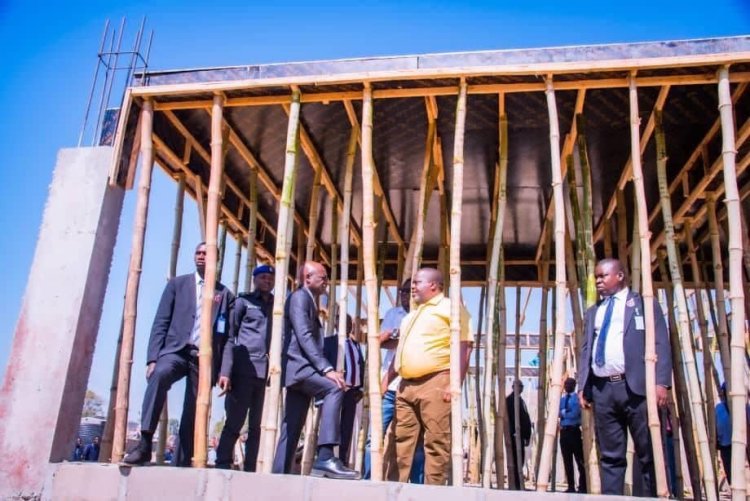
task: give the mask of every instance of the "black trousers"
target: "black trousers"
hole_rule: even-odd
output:
[[[560,428],[560,446],[566,477],[568,484],[568,491],[575,491],[575,481],[574,458],[579,470],[578,492],[587,492],[586,475],[583,454],[582,434],[579,426],[566,426]]]
[[[719,449],[723,467],[727,478],[727,482],[731,485],[731,445],[727,446],[719,446],[718,449]]]
[[[348,463],[349,455],[354,426],[357,405],[362,395],[362,390],[357,388],[351,388],[344,392],[341,414],[341,434],[339,452],[339,457],[346,466]]]
[[[290,473],[302,428],[306,418],[311,399],[322,400],[318,445],[338,445],[340,441],[340,428],[341,410],[344,393],[333,381],[317,373],[305,380],[287,387],[285,410],[273,465],[273,473]]]
[[[655,497],[656,493],[655,478],[651,440],[648,427],[646,398],[630,391],[625,380],[615,382],[595,377],[593,387],[593,397],[596,435],[600,450],[600,461],[602,494],[623,495],[626,468],[627,436],[628,428],[633,437],[636,455],[640,464],[645,495]]]
[[[176,454],[176,466],[190,466],[192,461],[196,402],[196,397],[198,389],[198,365],[197,350],[186,348],[180,352],[162,355],[158,358],[153,372],[148,380],[142,407],[141,420],[141,430],[154,433],[169,390],[174,383],[187,376],[184,399],[179,431],[179,441]]]
[[[513,468],[516,490],[525,490],[524,482],[523,467],[525,460],[525,447],[523,446],[523,442],[521,443],[520,454],[521,454],[520,461],[521,469],[519,470],[517,465],[519,464],[517,459],[516,438],[512,432],[510,436],[511,454],[513,464]]]
[[[265,390],[265,380],[249,376],[233,373],[231,378],[232,386],[231,391],[227,393],[225,400],[226,419],[217,448],[216,467],[221,468],[228,468],[232,465],[234,447],[246,418],[248,419],[247,439],[245,443],[245,455],[243,467],[244,471],[255,472],[260,439],[260,430]]]

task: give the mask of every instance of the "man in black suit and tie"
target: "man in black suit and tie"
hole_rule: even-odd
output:
[[[176,466],[190,466],[192,459],[196,400],[198,385],[198,348],[200,344],[200,326],[206,253],[206,245],[204,241],[196,247],[195,256],[196,272],[176,277],[168,282],[162,295],[152,327],[148,348],[146,377],[148,382],[143,401],[141,417],[141,439],[137,448],[125,456],[123,463],[139,465],[150,461],[153,436],[169,389],[175,382],[187,376],[184,401],[179,432],[179,446],[177,451]],[[212,306],[213,346],[213,381],[217,376],[223,350],[227,338],[229,311],[234,297],[225,286],[216,281]]]
[[[346,385],[343,374],[335,370],[325,357],[323,347],[324,342],[317,304],[318,297],[326,291],[328,283],[327,272],[321,264],[316,262],[306,262],[302,267],[299,278],[302,286],[287,298],[285,306],[285,332],[282,362],[283,379],[287,392],[284,416],[273,466],[273,473],[290,473],[291,467],[302,427],[306,417],[311,399],[322,400],[320,411],[321,415],[318,442],[318,457],[312,467],[311,475],[342,479],[357,479],[359,474],[344,466],[333,453],[334,447],[340,443],[340,428],[341,408]]]
[[[341,436],[339,450],[339,457],[344,465],[349,464],[349,455],[356,414],[357,405],[363,396],[364,372],[365,362],[358,342],[354,336],[352,316],[346,315],[347,335],[344,346],[344,372],[346,387],[342,403],[341,420]],[[334,335],[324,338],[324,353],[326,358],[332,366],[336,365],[338,353],[338,336]]]
[[[579,397],[583,408],[589,408],[593,402],[596,433],[601,453],[601,476],[602,494],[623,495],[626,466],[627,427],[632,434],[644,481],[645,494],[655,496],[656,492],[652,445],[648,428],[645,371],[645,326],[643,297],[627,288],[625,270],[621,262],[615,259],[603,259],[595,268],[596,286],[602,300],[586,312],[584,335],[579,366],[581,386]],[[656,402],[661,408],[667,404],[668,389],[671,385],[671,354],[667,327],[658,302],[653,299],[656,339]]]

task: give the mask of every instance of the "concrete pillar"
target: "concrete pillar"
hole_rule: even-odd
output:
[[[42,489],[49,463],[67,459],[79,425],[123,203],[124,190],[107,186],[107,178],[113,155],[112,147],[65,149],[59,151],[40,230],[36,249],[14,335],[13,344],[0,393],[0,449],[5,459],[0,462],[0,497],[38,495]]]

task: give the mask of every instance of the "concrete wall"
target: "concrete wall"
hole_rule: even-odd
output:
[[[476,487],[429,486],[388,482],[332,480],[292,475],[272,475],[213,469],[199,469],[159,466],[127,468],[106,464],[69,463],[58,465],[51,473],[42,499],[69,500],[154,500],[165,501],[172,500],[187,501],[191,499],[233,501],[289,501],[469,501],[550,500],[626,500],[635,498],[607,496],[593,496],[559,493],[547,493],[487,490]]]
[[[60,149],[51,183],[33,261],[16,327],[10,356],[0,393],[0,446],[4,459],[0,464],[0,498],[16,495],[31,495],[41,492],[47,474],[49,462],[58,462],[69,457],[71,444],[77,431],[91,365],[122,207],[124,192],[119,188],[108,188],[107,179],[113,151],[111,147]]]

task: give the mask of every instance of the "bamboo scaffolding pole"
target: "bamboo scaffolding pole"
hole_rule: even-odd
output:
[[[205,467],[207,458],[207,444],[211,398],[212,361],[213,357],[212,347],[213,343],[212,312],[215,287],[218,282],[219,270],[219,252],[217,239],[219,222],[221,189],[224,166],[222,117],[223,113],[223,96],[215,95],[212,109],[211,120],[211,168],[207,193],[206,227],[206,258],[203,293],[201,301],[202,314],[200,323],[199,374],[194,433],[194,455],[192,459],[192,466],[200,468]]]
[[[226,222],[219,221],[219,233],[217,249],[218,249],[218,258],[216,275],[217,277],[217,281],[221,281],[222,276],[223,272],[226,247],[226,243],[227,231]]]
[[[331,212],[330,216],[331,224],[330,232],[331,250],[331,274],[328,293],[327,304],[327,315],[326,336],[334,335],[334,326],[338,324],[335,317],[336,313],[336,301],[339,269],[338,256],[338,201],[334,198],[331,202]],[[337,371],[343,371],[344,367],[345,351],[339,346],[337,361]],[[347,337],[348,333],[345,325],[343,336]]]
[[[305,433],[301,465],[301,474],[306,476],[310,474],[317,446],[317,439],[321,416],[319,407],[311,404],[307,414],[304,432]]]
[[[497,334],[497,367],[496,371],[498,387],[496,402],[497,407],[495,421],[495,440],[494,444],[496,477],[497,487],[502,490],[505,485],[505,466],[506,446],[509,447],[509,431],[507,426],[507,412],[505,391],[506,375],[507,322],[506,315],[504,252],[501,245],[498,257],[498,274],[497,301],[495,307],[497,311],[497,317],[496,324],[493,328]],[[511,488],[512,474],[510,470],[513,461],[508,461],[508,484]]]
[[[742,265],[743,251],[741,231],[741,210],[735,165],[736,149],[734,133],[733,109],[731,99],[728,67],[724,66],[719,71],[719,81],[718,88],[722,138],[722,152],[725,192],[725,201],[727,209],[729,236],[728,242],[729,260],[730,300],[732,314],[731,323],[731,379],[728,385],[728,397],[731,401],[732,429],[732,452],[731,469],[733,482],[731,486],[733,500],[745,499],[746,493],[745,465],[746,453],[746,415],[747,391],[744,383],[746,362],[745,333],[745,325],[746,315],[744,301],[745,297],[742,279]]]
[[[546,79],[546,97],[549,115],[552,181],[554,208],[555,278],[556,313],[555,338],[552,369],[550,379],[550,390],[547,405],[547,421],[545,425],[545,435],[543,443],[543,449],[537,481],[537,490],[544,493],[547,489],[550,475],[550,462],[556,437],[560,395],[561,395],[566,317],[565,299],[566,293],[565,246],[565,221],[564,212],[565,208],[562,181],[562,172],[560,163],[559,128],[558,116],[552,76],[548,75]]]
[[[479,460],[481,459],[476,439],[478,428],[477,401],[476,402],[477,394],[476,389],[468,379],[464,383],[467,397],[469,414],[466,428],[467,434],[468,449],[467,454],[467,472],[462,471],[462,478],[468,477],[470,483],[474,485],[479,484]],[[476,373],[479,373],[477,365]]]
[[[244,289],[247,293],[252,290],[252,274],[253,270],[256,265],[256,255],[255,246],[257,238],[258,195],[257,188],[257,179],[258,177],[256,169],[250,169],[249,198],[249,209],[248,228],[247,245],[246,264],[245,285]]]
[[[461,264],[460,260],[461,242],[461,224],[463,196],[464,156],[464,142],[465,124],[467,109],[467,84],[463,77],[460,82],[459,93],[456,108],[456,115],[454,145],[452,201],[450,224],[451,233],[450,238],[450,288],[449,292],[451,305],[450,329],[451,333],[450,346],[451,430],[451,449],[453,482],[454,486],[463,486],[462,466],[463,462],[462,431],[461,384],[462,377],[460,366],[461,351],[460,346],[460,339],[461,329],[460,325],[461,299]]]
[[[702,287],[698,286],[694,290],[695,311],[698,318],[698,327],[701,344],[704,380],[704,394],[706,413],[705,412],[710,458],[717,458],[716,443],[716,433],[715,404],[713,376],[714,369],[708,336],[708,324],[703,305],[702,296]],[[685,236],[693,280],[698,284],[703,284],[703,279],[695,250],[690,219],[685,219],[683,227],[683,231]],[[717,461],[713,460],[710,464],[714,472],[714,478],[718,478],[717,473]],[[716,387],[720,384],[716,378]],[[663,159],[665,166],[667,158]],[[717,490],[719,485],[715,484]],[[666,157],[666,150],[663,151]]]
[[[154,155],[152,138],[153,122],[153,102],[147,99],[143,104],[140,120],[141,140],[141,168],[135,212],[135,218],[123,313],[123,330],[115,408],[115,423],[113,441],[112,462],[117,463],[124,457],[129,404],[130,382],[132,369],[138,297],[145,239],[151,183],[154,161]]]
[[[241,234],[236,237],[235,257],[233,273],[232,287],[232,291],[235,296],[240,293],[239,288],[240,273],[242,260],[242,236]]]
[[[474,352],[475,359],[474,364],[475,369],[474,374],[475,389],[472,398],[475,407],[476,431],[478,438],[477,446],[472,456],[477,462],[476,467],[477,475],[476,480],[472,479],[472,484],[479,484],[483,466],[482,458],[485,444],[486,444],[486,425],[485,421],[489,419],[489,414],[483,416],[482,393],[482,388],[483,374],[481,369],[481,351],[478,346],[481,346],[482,332],[487,296],[486,286],[482,286],[480,290],[478,320],[477,332],[475,341],[477,348]],[[492,346],[491,335],[491,329],[488,329],[485,342],[485,353],[487,350],[487,342]],[[492,365],[489,365],[489,372],[492,373]],[[487,371],[486,364],[483,372]]]
[[[667,301],[667,307],[670,330],[670,341],[673,357],[672,362],[674,377],[674,390],[677,397],[676,403],[680,412],[680,430],[682,434],[691,485],[694,495],[699,495],[701,491],[701,470],[698,460],[699,456],[696,444],[697,435],[692,417],[691,398],[686,373],[687,366],[683,362],[683,351],[680,346],[682,341],[684,348],[685,344],[680,335],[676,318],[675,297],[673,283],[669,281],[666,262],[665,264],[667,251],[659,248],[657,260],[661,276],[666,285]],[[692,346],[688,345],[687,349],[692,351]],[[674,237],[667,236],[669,242]],[[671,207],[668,212],[671,218]]]
[[[176,271],[182,232],[183,213],[184,209],[185,181],[185,175],[181,172],[178,176],[178,188],[176,196],[174,215],[173,232],[171,247],[169,270],[167,280],[170,280],[176,276]],[[167,400],[166,399],[159,420],[158,439],[156,453],[156,464],[164,464],[164,454],[168,431],[168,421],[169,417]]]
[[[289,220],[293,219],[294,199],[299,138],[300,93],[298,89],[294,89],[290,108],[286,142],[284,174],[279,212],[275,258],[277,272],[275,276],[273,313],[272,314],[272,331],[269,355],[269,383],[264,402],[264,426],[261,439],[262,453],[259,457],[258,471],[269,474],[272,469],[273,455],[275,450],[279,413],[279,400],[281,384],[281,356],[283,329],[284,303],[287,289],[288,249],[291,243],[292,226]]]
[[[580,280],[585,284],[587,276],[585,250],[584,230],[582,221],[581,211],[578,199],[578,192],[573,155],[571,154],[566,157],[567,170],[566,170],[568,185],[568,196],[566,200],[566,212],[570,213],[572,218],[575,235],[575,244],[576,257],[572,262]],[[570,268],[567,273],[570,274]]]
[[[587,274],[585,278],[585,309],[593,306],[597,300],[597,295],[594,272],[596,261],[593,234],[593,204],[591,170],[587,149],[585,132],[586,128],[584,114],[576,114],[578,137],[577,142],[581,167],[582,191],[582,220],[584,243],[584,254],[586,261],[585,267]],[[605,243],[605,255],[611,258],[611,231],[609,227],[609,219],[605,219],[606,226]],[[581,347],[582,338],[577,344]]]
[[[311,191],[308,216],[309,224],[309,230],[306,246],[305,261],[314,261],[314,254],[316,243],[316,238],[319,214],[320,196],[322,169],[315,170],[313,183]]]
[[[362,252],[368,308],[367,316],[368,360],[369,403],[371,407],[371,471],[373,480],[382,480],[383,470],[383,457],[382,402],[380,391],[380,364],[379,327],[376,266],[376,261],[374,256],[376,223],[373,218],[374,214],[374,170],[372,137],[373,131],[373,104],[371,87],[365,83],[362,113],[361,147],[363,200],[363,239]]]
[[[618,189],[616,193],[617,235],[618,257],[621,263],[625,266],[627,270],[630,270],[628,255],[627,229],[628,225],[627,220],[627,216],[625,202],[625,195],[623,189]]]
[[[106,462],[111,461],[113,454],[113,440],[115,424],[115,407],[117,396],[117,388],[119,373],[120,359],[122,347],[124,320],[124,316],[121,320],[114,360],[113,371],[110,386],[110,392],[105,426],[102,435],[100,447],[100,462]]]
[[[434,183],[432,154],[436,131],[436,122],[433,118],[428,121],[428,126],[422,172],[420,178],[420,187],[417,219],[417,223],[415,227],[413,242],[409,245],[413,245],[414,249],[411,253],[410,277],[414,280],[416,273],[420,267],[422,256],[424,236],[424,225],[432,193],[432,187]]]
[[[340,223],[339,235],[341,249],[340,272],[340,283],[338,299],[338,353],[345,353],[345,346],[347,326],[349,278],[350,244],[350,233],[349,228],[351,219],[352,203],[353,168],[355,161],[359,131],[355,127],[351,128],[344,170],[344,181],[343,208]],[[355,323],[353,327],[357,329],[355,334],[359,334],[359,315],[354,318]],[[364,431],[367,428],[363,426]]]
[[[549,344],[548,325],[548,318],[549,290],[547,286],[543,285],[541,289],[539,335],[539,386],[537,404],[538,413],[537,426],[537,433],[536,458],[534,471],[535,477],[539,478],[539,467],[541,460],[541,456],[546,420],[545,409],[548,381],[547,373]],[[543,235],[542,261],[539,267],[538,273],[543,283],[547,283],[549,272],[549,261],[551,250],[551,231],[547,231],[547,235]]]
[[[497,180],[496,217],[494,223],[487,286],[487,307],[485,311],[487,331],[485,343],[485,356],[484,389],[481,415],[485,416],[485,437],[483,454],[482,481],[484,488],[490,488],[494,446],[494,426],[491,422],[491,399],[493,387],[494,347],[494,341],[497,331],[495,327],[498,296],[498,283],[499,267],[507,199],[508,132],[508,120],[504,110],[504,96],[500,94],[499,141],[499,163],[497,173]],[[502,401],[504,407],[504,394],[500,393]],[[499,465],[500,472],[499,476],[503,475]],[[500,488],[503,482],[498,482]]]
[[[524,484],[522,454],[523,445],[522,441],[520,417],[520,392],[516,391],[516,382],[520,380],[520,338],[521,310],[520,306],[521,298],[521,288],[517,286],[515,300],[515,335],[514,364],[513,400],[514,406],[514,429],[513,431],[515,438],[513,442],[515,458],[515,467],[520,485],[516,487],[520,490],[525,490]]]
[[[641,163],[641,150],[639,129],[640,123],[635,75],[631,73],[629,91],[631,138],[631,152],[633,179],[636,197],[636,209],[641,245],[642,289],[645,323],[645,374],[648,415],[648,422],[652,443],[657,495],[661,497],[668,497],[669,493],[666,477],[663,450],[661,444],[661,436],[659,418],[656,400],[656,351],[654,297],[651,272],[650,232],[648,226],[648,212]]]
[[[709,192],[706,199],[710,238],[711,242],[714,285],[716,297],[717,325],[718,323],[717,336],[723,372],[724,381],[731,381],[731,359],[729,343],[728,322],[726,308],[724,277],[718,221],[716,214],[716,197],[713,192]]]
[[[631,271],[631,289],[635,292],[641,292],[641,270],[642,266],[641,253],[640,226],[638,217],[634,217],[633,219],[632,240],[630,261]],[[633,205],[637,207],[637,203]]]

